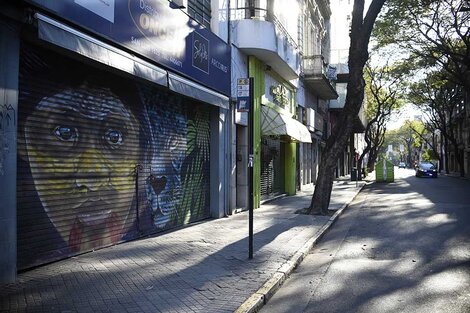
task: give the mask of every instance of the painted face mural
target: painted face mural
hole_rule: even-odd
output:
[[[18,118],[18,252],[19,268],[25,268],[116,243],[209,217],[210,155],[210,111],[207,107],[150,85],[108,73],[38,48],[24,47],[20,61],[20,108]],[[137,179],[136,170],[138,164],[140,168]]]
[[[139,138],[138,120],[111,90],[102,88],[96,89],[83,85],[76,89],[68,89],[48,97],[43,98],[26,120],[24,133],[27,153],[33,179],[40,199],[48,216],[62,237],[72,249],[79,251],[117,242],[125,230],[133,223],[129,215],[135,187],[133,171],[139,160],[138,150]]]

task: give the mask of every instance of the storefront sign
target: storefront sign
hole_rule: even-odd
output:
[[[285,86],[281,85],[276,85],[278,86],[271,86],[270,90],[273,97],[274,102],[282,107],[288,106],[289,102],[289,94],[288,90]]]
[[[240,112],[248,112],[250,109],[250,86],[249,79],[247,78],[240,78],[238,79],[237,80],[237,111]]]
[[[65,0],[58,1],[45,0],[26,0],[39,6],[98,35],[109,39],[116,43],[190,78],[226,95],[230,95],[230,46],[209,30],[201,26],[180,10],[172,7],[170,2],[166,0]]]

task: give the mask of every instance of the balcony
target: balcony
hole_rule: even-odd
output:
[[[245,54],[255,56],[284,78],[289,80],[298,78],[300,70],[300,58],[298,45],[279,21],[267,8],[260,8],[250,7],[231,9],[232,40],[233,44]]]
[[[324,63],[322,55],[313,55],[309,56],[303,56],[303,69],[304,81],[309,88],[310,86],[311,92],[315,94],[321,98],[327,100],[332,100],[338,98],[338,94],[332,84],[328,76],[328,66]]]
[[[338,98],[334,100],[330,100],[329,107],[330,112],[337,112],[337,115],[344,108],[346,100],[347,90],[347,83],[343,82],[344,83],[336,83],[336,89],[338,94]],[[354,132],[359,133],[364,132],[367,125],[367,120],[365,114],[365,108],[363,103],[357,117],[356,117],[354,121]]]

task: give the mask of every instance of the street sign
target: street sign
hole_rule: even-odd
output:
[[[237,79],[237,111],[240,112],[248,112],[250,109],[250,87],[249,78],[241,78]]]

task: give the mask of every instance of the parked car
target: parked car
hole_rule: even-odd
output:
[[[419,163],[416,168],[416,177],[430,177],[437,178],[437,170],[433,163],[425,162],[421,162],[423,163]]]
[[[398,166],[398,168],[406,168],[406,166],[405,162],[400,162]]]

